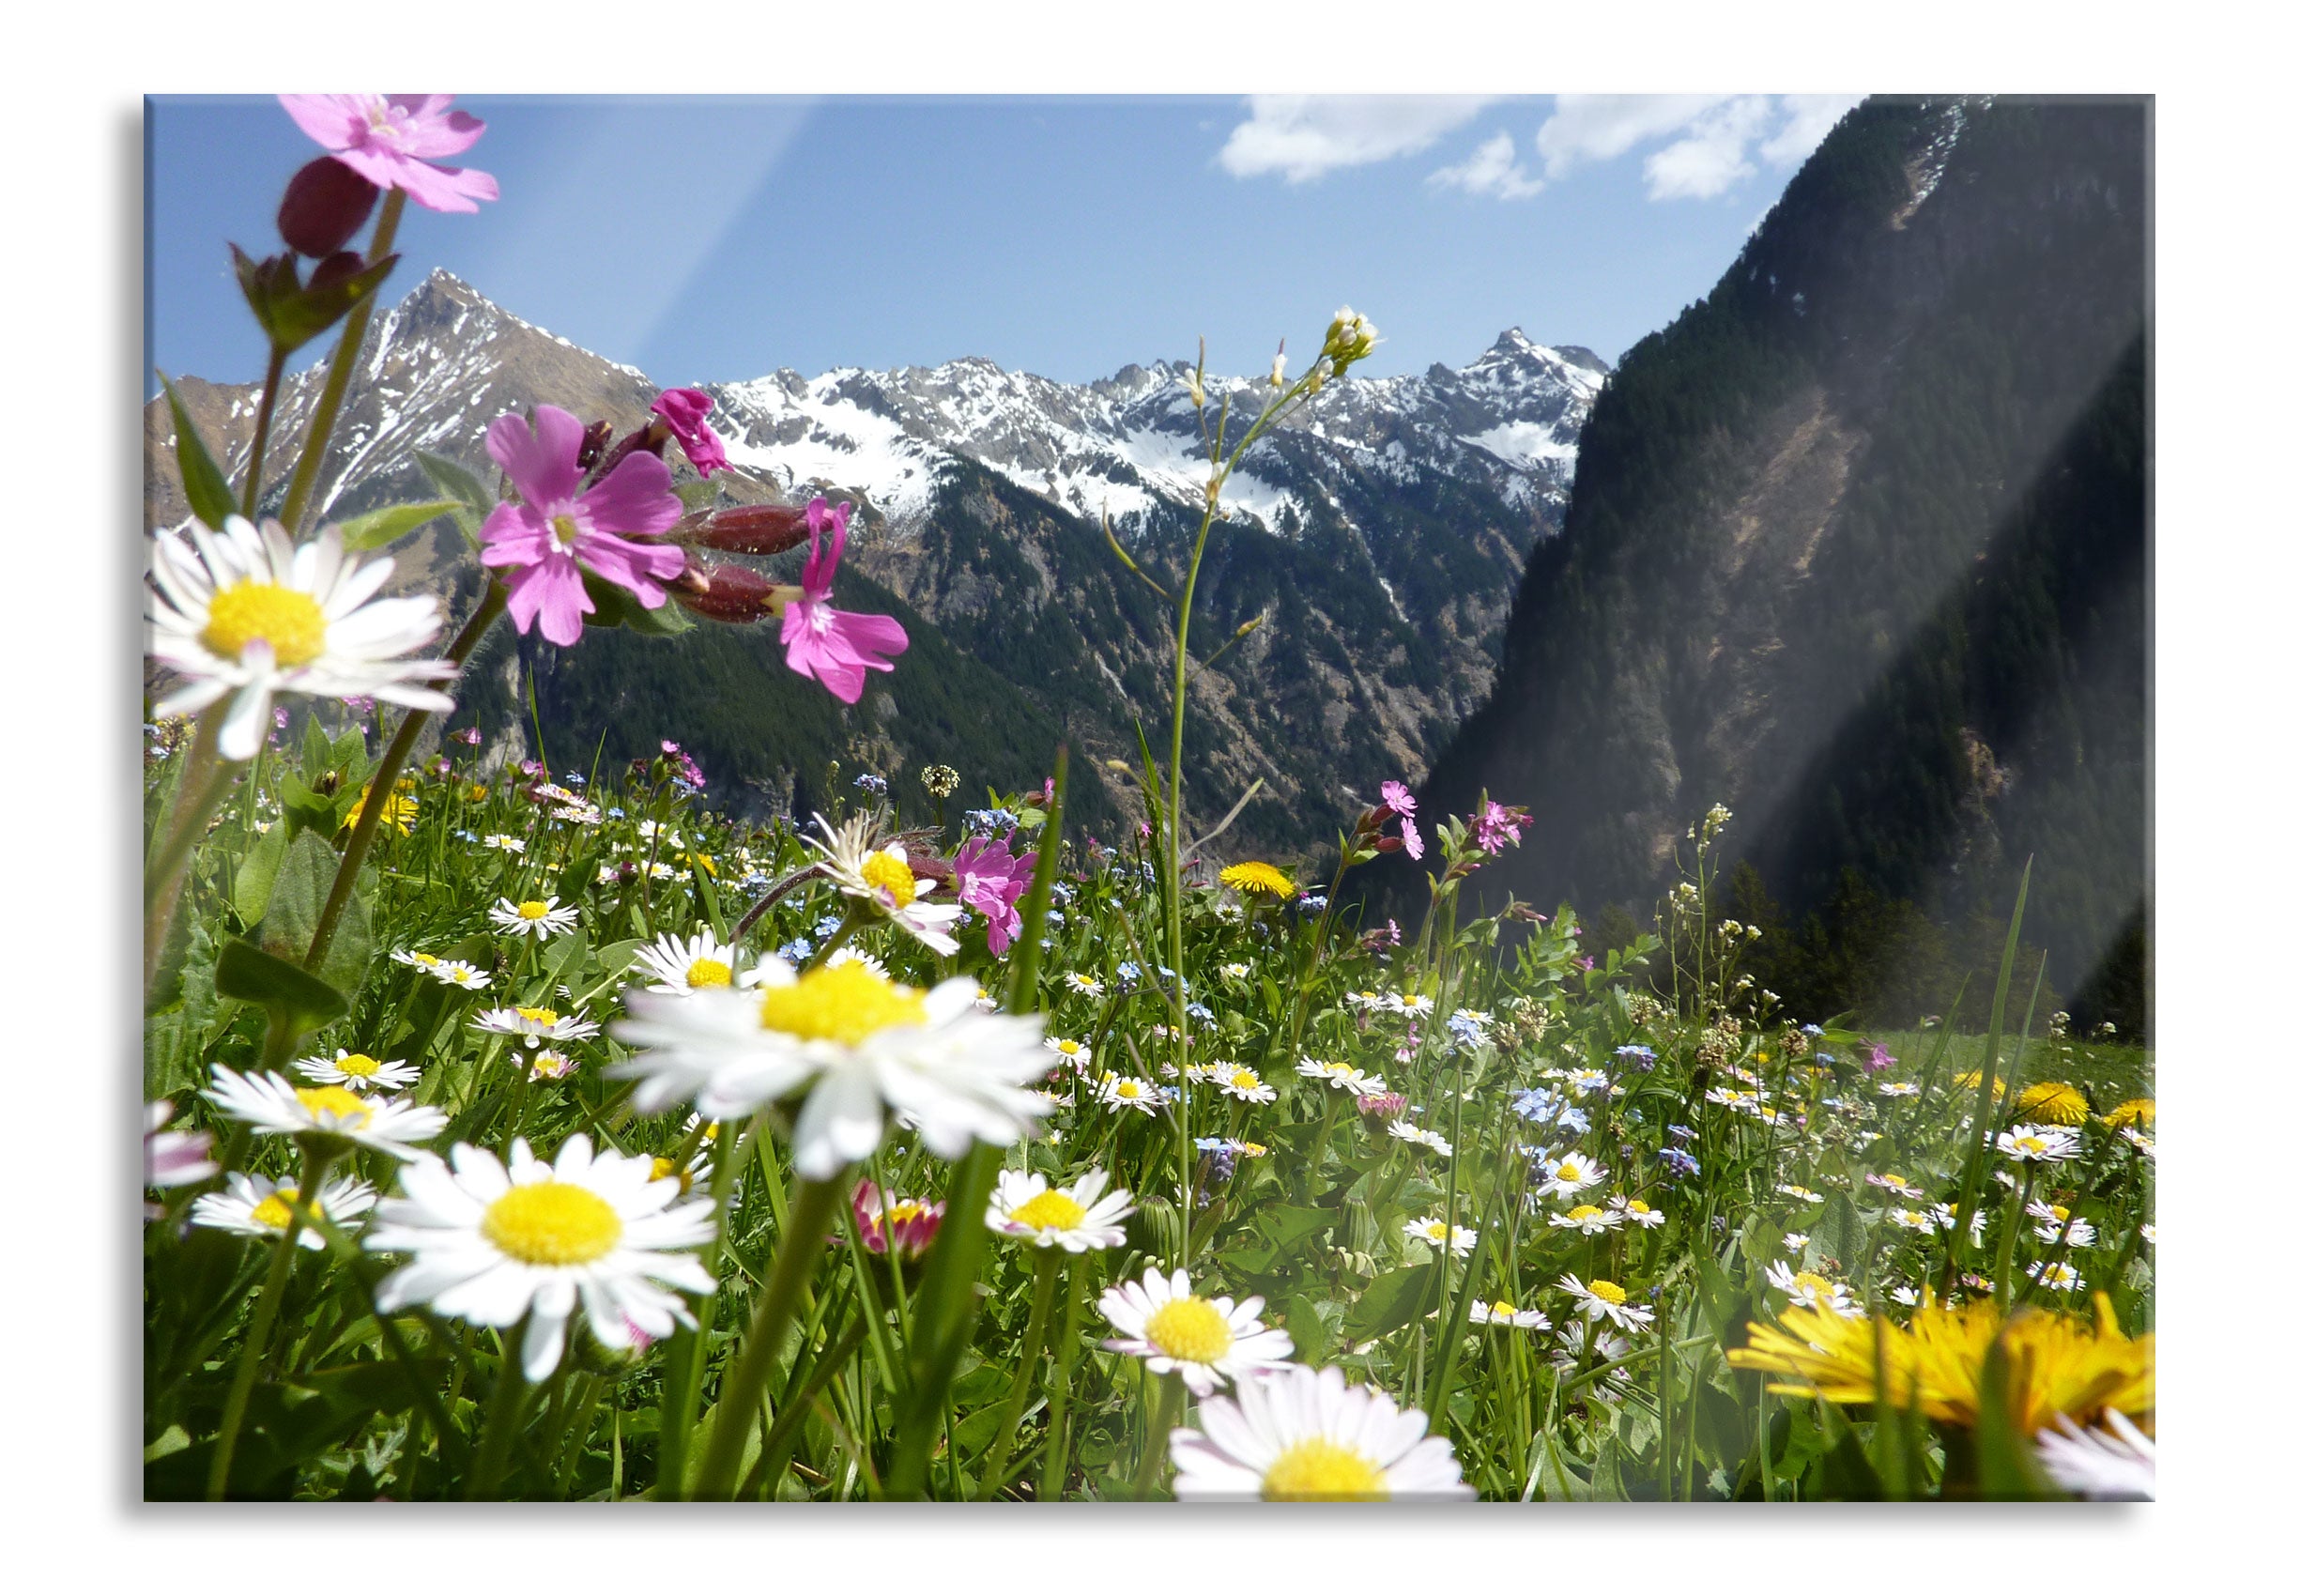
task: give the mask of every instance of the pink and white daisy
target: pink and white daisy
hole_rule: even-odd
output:
[[[1191,1392],[1202,1397],[1240,1377],[1288,1362],[1294,1344],[1285,1330],[1264,1327],[1257,1316],[1265,1299],[1257,1295],[1234,1305],[1230,1297],[1203,1298],[1190,1294],[1188,1271],[1177,1270],[1169,1278],[1151,1266],[1140,1281],[1127,1281],[1106,1290],[1098,1301],[1100,1312],[1121,1335],[1102,1343],[1104,1349],[1141,1357],[1152,1373],[1179,1373]]]
[[[1454,1500],[1473,1497],[1448,1439],[1427,1435],[1427,1415],[1400,1407],[1388,1395],[1371,1386],[1349,1386],[1341,1369],[1291,1366],[1242,1382],[1234,1397],[1212,1397],[1200,1405],[1198,1430],[1177,1428],[1168,1439],[1176,1472],[1174,1493],[1177,1500]]]

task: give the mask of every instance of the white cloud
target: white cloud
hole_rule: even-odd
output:
[[[1648,199],[1715,198],[1756,174],[1751,152],[1771,166],[1794,165],[1811,153],[1839,117],[1862,98],[1856,95],[1727,96],[1724,95],[1620,96],[1558,95],[1554,112],[1535,135],[1546,179],[1554,180],[1579,164],[1616,159],[1639,146],[1668,140],[1644,159],[1643,169]]]
[[[1234,176],[1248,177],[1278,172],[1293,184],[1310,181],[1336,168],[1376,162],[1420,152],[1481,111],[1495,97],[1432,96],[1260,95],[1249,97],[1250,118],[1234,127],[1217,159]]]
[[[1544,180],[1531,176],[1517,161],[1517,153],[1512,136],[1504,130],[1479,146],[1464,162],[1433,171],[1426,180],[1434,186],[1457,188],[1470,194],[1489,194],[1504,200],[1533,197],[1545,188]]]

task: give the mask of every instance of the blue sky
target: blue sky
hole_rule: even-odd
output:
[[[1464,97],[615,99],[469,96],[457,102],[489,123],[465,161],[497,176],[504,197],[471,217],[408,209],[391,300],[441,265],[521,317],[668,383],[749,378],[775,369],[930,364],[969,354],[1067,381],[1104,376],[1128,361],[1189,355],[1204,333],[1216,370],[1262,368],[1282,334],[1299,361],[1345,300],[1376,321],[1387,342],[1363,370],[1373,376],[1469,361],[1510,325],[1541,343],[1586,345],[1610,360],[1708,290],[1851,96],[1689,95],[1481,100]],[[147,102],[148,358],[165,370],[229,381],[260,376],[264,352],[230,277],[226,239],[259,254],[279,248],[272,218],[283,184],[316,150],[271,100],[165,98]]]

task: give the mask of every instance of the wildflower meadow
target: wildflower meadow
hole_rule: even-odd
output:
[[[1427,813],[1403,778],[1312,858],[1240,859],[1223,842],[1248,794],[1207,790],[1183,757],[1194,673],[1235,640],[1191,635],[1200,568],[1229,474],[1271,425],[1348,381],[1377,330],[1346,307],[1244,423],[1198,385],[1206,507],[1182,584],[1149,583],[1173,614],[1171,698],[1144,706],[1139,749],[1103,764],[1142,818],[1110,837],[1066,823],[1067,755],[1023,790],[993,791],[957,768],[845,773],[820,812],[755,823],[730,816],[673,726],[647,729],[660,752],[613,768],[458,717],[458,674],[491,628],[577,650],[590,629],[775,625],[789,668],[851,705],[909,646],[894,618],[836,608],[848,504],[726,504],[708,395],[672,389],[629,435],[547,402],[493,422],[478,464],[427,456],[435,499],[325,522],[316,481],[406,205],[469,212],[498,193],[463,158],[484,130],[443,96],[284,96],[317,151],[282,198],[282,253],[238,268],[271,354],[249,468],[232,483],[179,403],[174,442],[193,520],[148,540],[145,913],[144,1483],[153,1500],[1759,1500],[2139,1497],[2154,1493],[2154,1061],[2141,1050],[2076,1035],[2014,975],[2019,927],[1946,1014],[1889,1036],[1844,1016],[1789,1014],[1740,968],[1756,933],[1719,911],[1720,806],[1694,821],[1653,930],[1598,958],[1568,904],[1466,914],[1461,886],[1540,821],[1496,793],[1462,816]],[[468,614],[391,584],[394,544],[443,517],[462,529],[482,594]],[[277,503],[260,468],[287,358],[331,335],[327,383]],[[1366,914],[1351,872],[1397,852],[1424,871],[1429,898],[1413,927]]]

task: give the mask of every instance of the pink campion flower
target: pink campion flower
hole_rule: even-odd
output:
[[[1531,819],[1528,813],[1513,806],[1507,807],[1488,799],[1475,817],[1476,845],[1481,852],[1497,854],[1505,846],[1517,843],[1520,839],[1522,826]]]
[[[908,635],[893,617],[837,611],[828,602],[844,545],[851,506],[842,504],[833,509],[819,496],[808,504],[810,552],[803,573],[801,589],[784,608],[781,638],[789,666],[799,674],[817,680],[836,698],[850,705],[860,701],[866,670],[893,670],[892,657],[908,649]],[[832,531],[826,550],[822,535],[826,524]]]
[[[681,388],[664,391],[652,405],[652,411],[663,419],[677,438],[692,465],[706,479],[715,470],[727,468],[728,462],[720,437],[703,420],[713,406],[713,398],[699,390]]]
[[[452,95],[318,94],[277,97],[298,126],[338,161],[381,188],[398,188],[419,204],[436,211],[476,212],[478,201],[498,199],[498,181],[485,172],[437,165],[436,158],[459,154],[479,139],[486,124],[467,113],[449,110]]]
[[[539,405],[532,432],[518,415],[500,416],[487,430],[486,450],[516,485],[522,502],[499,504],[483,527],[483,565],[514,568],[508,579],[510,616],[523,635],[541,617],[541,633],[553,643],[568,647],[581,637],[583,616],[596,608],[581,583],[584,571],[631,591],[647,609],[666,603],[665,583],[683,571],[686,557],[677,546],[632,543],[617,533],[663,533],[674,528],[683,513],[664,461],[642,451],[629,453],[604,479],[583,491],[577,459],[585,428],[574,415],[554,406]]]
[[[1410,858],[1418,861],[1423,855],[1423,843],[1415,821],[1410,816],[1401,816],[1400,821],[1400,829],[1404,850]]]
[[[993,954],[1004,954],[1023,927],[1016,906],[1028,889],[1037,858],[1035,851],[1017,859],[1009,849],[1009,839],[968,838],[952,862],[953,880],[958,902],[985,915],[988,946]]]
[[[1865,1072],[1874,1074],[1883,1072],[1893,1067],[1898,1061],[1882,1044],[1871,1043],[1868,1048],[1867,1054],[1863,1066]]]
[[[1401,782],[1394,780],[1384,780],[1380,789],[1384,804],[1397,815],[1409,816],[1416,812],[1416,801],[1408,789]]]

